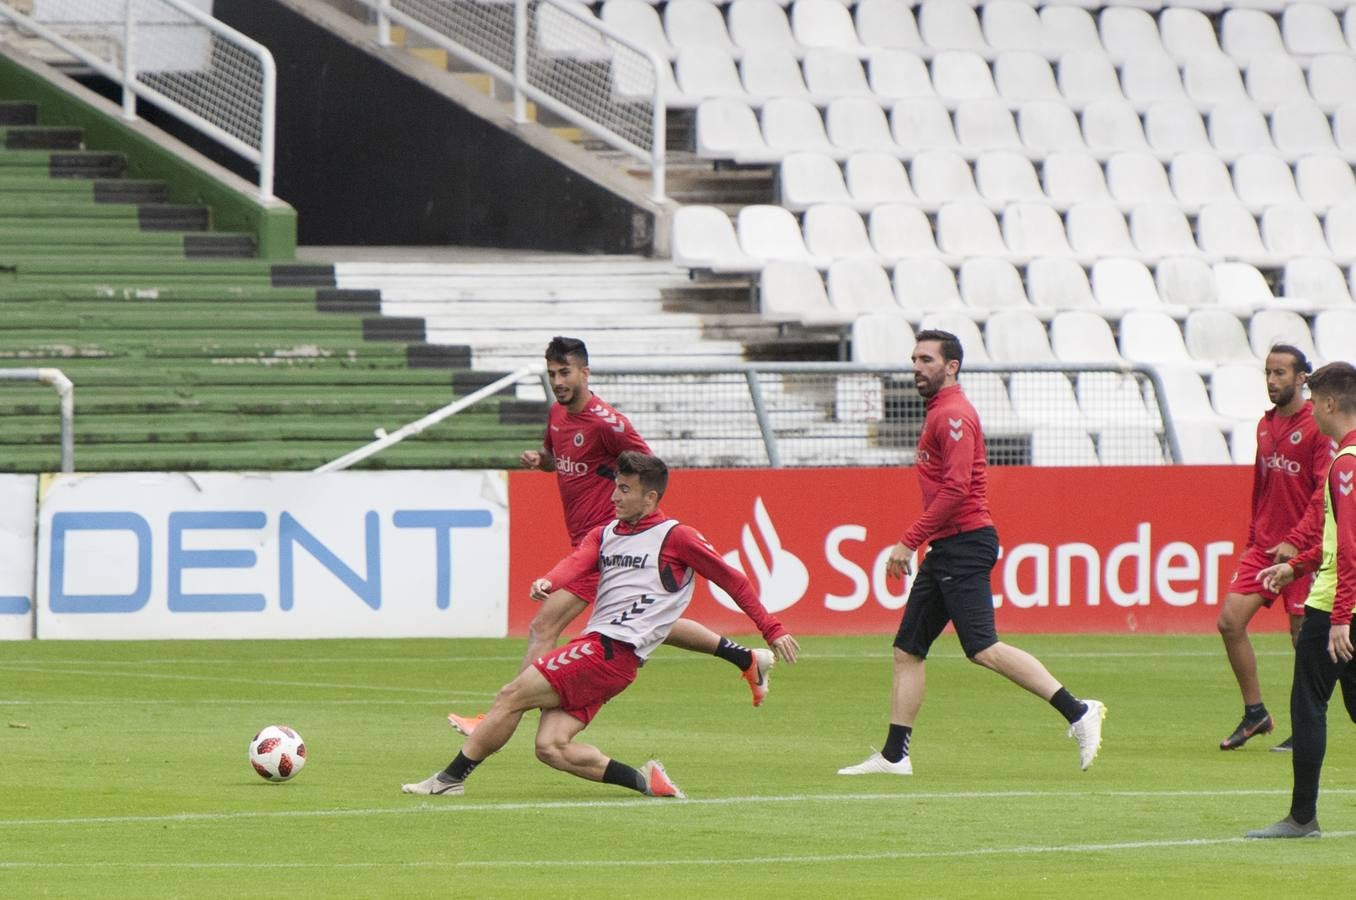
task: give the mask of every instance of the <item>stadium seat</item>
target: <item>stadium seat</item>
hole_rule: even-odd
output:
[[[1045,42],[1043,25],[1034,4],[1012,0],[990,0],[980,9],[981,28],[985,43],[996,51],[1020,51],[1044,53]]]
[[[837,204],[817,204],[806,210],[803,217],[802,228],[807,249],[812,256],[835,260],[867,260],[879,267],[880,257],[870,243],[862,217],[849,206]]]
[[[1076,109],[1081,109],[1095,102],[1105,100],[1124,100],[1118,78],[1111,62],[1101,50],[1075,49],[1065,53],[1060,57],[1056,67],[1057,83],[1067,102]]]
[[[811,100],[811,92],[806,86],[799,61],[793,53],[781,48],[758,48],[745,51],[739,65],[741,79],[747,96],[753,102],[763,103],[770,99],[781,97],[805,100]]]
[[[1153,54],[1132,57],[1123,63],[1121,69],[1122,90],[1127,100],[1134,106],[1141,109],[1160,103],[1189,103],[1176,62],[1161,50]]]
[[[792,33],[785,11],[781,6],[771,0],[731,0],[727,12],[727,22],[730,38],[741,51],[759,47],[782,48],[800,55],[804,49]]]
[[[1086,270],[1075,260],[1047,256],[1031,260],[1027,267],[1027,288],[1030,301],[1039,309],[1070,310],[1094,308],[1095,304]]]
[[[1137,258],[1141,255],[1133,243],[1124,216],[1113,204],[1089,201],[1076,203],[1069,206],[1065,218],[1070,246],[1080,255],[1095,257],[1126,257]]]
[[[1250,429],[1272,405],[1268,398],[1265,376],[1261,367],[1254,363],[1232,363],[1216,366],[1210,377],[1210,391],[1213,406],[1220,415],[1233,420],[1243,428]]]
[[[1347,261],[1356,253],[1356,199],[1348,199],[1328,209],[1324,217],[1324,233],[1327,245],[1333,249],[1333,258]]]
[[[726,213],[713,206],[691,205],[678,208],[673,217],[671,244],[672,257],[675,263],[689,268],[709,270],[716,272],[756,272],[764,266],[763,260],[750,257],[740,246],[732,222]]]
[[[1264,245],[1271,252],[1281,257],[1308,256],[1320,257],[1329,255],[1329,249],[1318,220],[1306,205],[1293,203],[1266,207],[1260,218],[1260,229]]]
[[[1038,425],[1031,430],[1031,465],[1071,467],[1080,466],[1096,466],[1100,464],[1095,447],[1087,431],[1079,428]]]
[[[859,208],[870,208],[889,203],[915,203],[917,199],[909,183],[908,176],[902,162],[894,155],[882,153],[859,153],[851,156],[845,164],[844,171],[847,188]]]
[[[736,217],[736,229],[741,247],[749,256],[766,260],[786,260],[807,263],[819,269],[827,268],[829,260],[811,255],[805,246],[799,226],[791,212],[783,207],[768,205],[749,205],[739,210]]]
[[[910,50],[892,48],[879,50],[868,61],[869,76],[868,81],[873,93],[883,101],[917,98],[935,99],[936,95],[926,64],[920,55]]]
[[[1181,456],[1180,463],[1187,465],[1226,465],[1234,462],[1227,444],[1218,427],[1207,423],[1183,421],[1175,424],[1174,428]]]
[[[1352,166],[1346,159],[1336,155],[1304,156],[1296,162],[1295,177],[1298,192],[1302,201],[1312,208],[1320,209],[1348,204],[1356,200],[1356,177],[1353,173]]]
[[[895,266],[891,275],[897,302],[912,317],[920,317],[925,324],[933,314],[945,313],[962,318],[974,329],[973,312],[967,311],[960,298],[954,272],[938,258],[901,259]],[[953,333],[961,334],[953,328]],[[978,338],[978,330],[973,332]]]
[[[973,372],[967,369],[961,373],[960,379],[964,392],[978,413],[986,435],[1001,434],[1005,435],[1026,434],[1030,428],[1014,413],[1002,376],[998,374]],[[970,358],[967,346],[966,359]]]
[[[1001,217],[1001,230],[1004,242],[1012,254],[1021,258],[1051,257],[1067,258],[1075,255],[1068,243],[1062,220],[1054,208],[1044,201],[1010,203],[1005,207]]]
[[[1057,358],[1062,362],[1072,364],[1093,364],[1120,365],[1125,363],[1119,352],[1109,323],[1100,313],[1081,310],[1071,310],[1058,313],[1052,319],[1050,325],[1051,346]]]
[[[1041,7],[1040,14],[1046,58],[1059,59],[1066,53],[1078,51],[1093,51],[1105,56],[1096,24],[1088,10],[1071,5],[1046,4]]]
[[[664,32],[663,26],[655,6],[640,0],[604,0],[600,17],[602,22],[621,33],[633,42],[652,50],[662,57],[671,61],[677,58],[678,49],[671,44]]]
[[[1214,273],[1207,263],[1196,257],[1168,257],[1159,261],[1154,274],[1156,287],[1163,302],[1169,306],[1189,308],[1214,307],[1218,302]]]
[[[1232,167],[1235,189],[1241,202],[1252,208],[1261,209],[1269,206],[1301,202],[1291,172],[1286,162],[1272,153],[1249,153],[1238,156]]]
[[[936,245],[931,225],[923,211],[916,206],[896,203],[879,205],[871,211],[869,219],[869,231],[873,246],[882,258],[893,260],[939,257],[940,252]]]
[[[1134,259],[1108,257],[1097,259],[1092,267],[1090,280],[1094,297],[1097,301],[1100,309],[1111,312],[1145,308],[1158,309],[1162,306],[1152,275],[1144,264]]]
[[[1046,158],[1063,151],[1076,151],[1086,156],[1087,150],[1077,118],[1067,104],[1062,99],[1050,101],[1034,100],[1021,103],[1016,115],[1018,133],[1027,152],[1038,158]]]
[[[1220,262],[1213,265],[1216,284],[1216,292],[1221,305],[1236,310],[1245,315],[1274,304],[1275,298],[1264,277],[1255,266],[1245,262]]]
[[[1153,103],[1146,112],[1144,121],[1145,135],[1152,150],[1161,157],[1167,158],[1182,153],[1208,151],[1213,151],[1200,114],[1191,100],[1164,101]]]
[[[976,363],[992,363],[977,325],[968,314],[952,310],[935,310],[927,313],[922,318],[920,330],[939,329],[947,331],[957,336],[961,343],[966,361]]]
[[[1168,366],[1156,367],[1165,395],[1163,399],[1172,424],[1180,430],[1183,426],[1191,424],[1206,425],[1213,428],[1228,427],[1233,424],[1219,415],[1212,406],[1201,376],[1189,366]],[[1227,449],[1224,454],[1227,458]]]
[[[1147,405],[1140,382],[1135,376],[1112,372],[1084,372],[1077,375],[1075,381],[1075,392],[1081,410],[1090,427],[1099,430],[1115,427],[1130,427],[1154,430],[1161,428],[1161,420],[1155,403],[1152,409]]]
[[[1256,107],[1263,112],[1268,112],[1285,103],[1312,102],[1303,71],[1297,62],[1286,53],[1264,55],[1253,58],[1247,66],[1244,75],[1245,86]]]
[[[1229,437],[1230,456],[1234,463],[1240,465],[1254,465],[1256,458],[1256,429],[1240,426],[1233,429]]]
[[[1024,151],[1024,147],[1011,114],[1001,99],[962,101],[958,103],[954,114],[956,134],[962,146],[967,152],[979,154],[995,151]]]
[[[1356,82],[1356,57],[1349,51],[1343,53],[1318,56],[1311,61],[1308,68],[1308,84],[1310,93],[1314,101],[1326,109],[1332,109],[1349,100],[1351,96],[1351,85]]]
[[[1253,154],[1259,151],[1275,151],[1266,122],[1256,106],[1249,102],[1224,102],[1213,107],[1208,116],[1208,133],[1212,144],[1218,153],[1225,158],[1237,158],[1245,154]]]
[[[890,115],[893,138],[898,147],[907,154],[920,154],[927,151],[938,150],[959,151],[960,145],[955,134],[950,116],[939,100],[928,98],[908,98],[897,101],[893,106]]]
[[[1046,200],[1032,162],[1023,154],[1008,150],[997,150],[983,153],[976,160],[974,172],[977,189],[984,199],[997,206],[1013,203]]]
[[[1009,255],[993,213],[981,203],[973,201],[959,201],[941,204],[937,214],[936,225],[937,243],[943,253],[959,256],[980,256],[1005,257]]]
[[[1270,347],[1278,343],[1290,344],[1299,348],[1308,356],[1317,357],[1311,331],[1304,318],[1294,311],[1278,309],[1261,309],[1254,313],[1248,323],[1249,341],[1255,355],[1260,359],[1265,359]]]
[[[964,202],[981,200],[973,181],[973,176],[970,167],[959,154],[944,150],[927,150],[914,155],[910,168],[910,180],[921,204],[934,209],[949,201]]]
[[[1113,98],[1104,98],[1090,102],[1083,110],[1082,119],[1084,139],[1090,151],[1095,155],[1107,157],[1122,151],[1146,151],[1150,149],[1144,135],[1139,116],[1126,100]]]
[[[1113,200],[1106,183],[1103,169],[1094,157],[1087,152],[1066,151],[1052,153],[1046,157],[1042,170],[1042,182],[1045,193],[1058,208],[1069,209],[1075,204],[1087,202],[1103,204],[1112,204]]]
[[[907,366],[915,343],[914,330],[901,312],[873,312],[856,316],[851,327],[851,359],[855,363]]]
[[[1318,361],[1324,362],[1343,361],[1356,364],[1356,309],[1325,309],[1316,314],[1313,324],[1313,332]]]
[[[1180,329],[1175,321],[1165,313],[1149,309],[1131,309],[1120,320],[1119,333],[1121,355],[1130,362],[1154,365],[1171,365],[1191,367],[1201,372],[1208,372],[1214,365],[1196,360],[1188,353]]]
[[[1192,358],[1199,361],[1217,364],[1230,363],[1246,363],[1256,366],[1259,362],[1253,353],[1241,320],[1227,309],[1192,309],[1186,318],[1183,329],[1185,343]]]
[[[1108,55],[1115,64],[1123,66],[1134,61],[1166,55],[1157,23],[1147,11],[1124,5],[1107,5],[1101,12],[1099,18],[1099,31],[1102,43]]]
[[[790,23],[793,36],[805,48],[832,48],[844,51],[859,57],[866,54],[866,49],[859,40],[850,10],[838,0],[795,0],[790,9]]]
[[[1058,88],[1051,65],[1041,54],[1032,51],[1010,50],[999,54],[994,63],[994,81],[1000,97],[1010,105],[1039,101],[1049,101],[1063,103],[1063,97]]]
[[[831,143],[838,147],[845,158],[856,152],[897,152],[898,148],[891,135],[889,123],[884,112],[876,100],[862,97],[846,97],[832,100],[825,111],[826,131]]]
[[[974,52],[955,50],[944,50],[935,54],[931,66],[932,80],[937,96],[950,105],[967,100],[992,99],[998,95],[990,68],[982,56]]]
[[[1274,144],[1287,159],[1298,159],[1306,155],[1336,153],[1337,149],[1327,117],[1315,103],[1309,101],[1280,103],[1271,113],[1271,126]]]
[[[1106,169],[1107,184],[1112,196],[1117,203],[1125,207],[1132,207],[1145,203],[1176,204],[1176,198],[1172,191],[1163,166],[1153,154],[1145,152],[1127,151],[1113,155],[1107,160]]]
[[[1163,10],[1158,19],[1158,27],[1164,51],[1186,67],[1189,71],[1193,61],[1207,59],[1227,59],[1220,48],[1213,23],[1200,9],[1170,8]]]
[[[997,363],[1025,364],[1038,363],[1057,363],[1045,327],[1033,313],[1020,309],[1005,309],[991,313],[985,323],[984,332],[989,356]],[[962,269],[962,283],[966,275]]]
[[[972,8],[964,4],[956,3],[952,0],[923,0],[919,6],[917,21],[920,34],[925,44],[938,50],[962,50],[976,52],[987,55],[991,52],[983,37],[978,18]]]
[[[1208,54],[1186,60],[1183,75],[1183,82],[1186,93],[1202,112],[1220,103],[1250,102],[1241,73],[1235,61],[1228,57]]]
[[[835,308],[855,316],[870,312],[897,312],[899,308],[888,276],[877,262],[860,259],[836,259],[829,267],[826,280],[829,301]]]
[[[1333,118],[1333,137],[1340,151],[1349,158],[1356,156],[1356,103],[1348,102],[1342,104],[1336,108]]]
[[[851,154],[829,142],[819,110],[808,101],[790,98],[777,98],[767,102],[762,109],[762,126],[764,138],[769,148],[783,156],[795,152],[815,152],[828,155],[836,159],[844,159]]]
[[[868,98],[879,112],[880,106],[868,82],[860,60],[849,52],[835,48],[816,48],[807,51],[802,64],[806,84],[811,94],[821,98]],[[836,0],[823,0],[831,6],[844,9]]]
[[[1331,259],[1316,257],[1290,258],[1285,264],[1282,278],[1283,296],[1286,300],[1298,304],[1302,309],[1341,308],[1352,306],[1352,300],[1346,280],[1341,269]]]
[[[958,285],[963,302],[970,308],[981,310],[1031,309],[1020,274],[1008,260],[989,257],[970,257],[962,262],[958,277]]]
[[[869,205],[854,201],[845,184],[842,170],[834,160],[822,154],[812,153],[793,153],[782,160],[778,172],[779,197],[781,205],[794,212],[801,212],[817,204],[842,204],[858,209],[869,209]]]
[[[697,101],[713,98],[744,98],[745,92],[733,59],[722,50],[707,48],[686,48],[680,51],[674,70],[677,87],[682,94]]]
[[[1287,6],[1281,17],[1281,33],[1285,47],[1292,54],[1303,57],[1326,53],[1350,52],[1351,48],[1344,39],[1341,25],[1333,11],[1314,3],[1298,3]]]
[[[743,164],[765,163],[781,159],[786,151],[775,150],[765,141],[756,116],[750,107],[742,100],[731,98],[704,100],[697,108],[694,121],[697,156],[704,159],[730,160]]]
[[[1163,465],[1167,460],[1158,434],[1151,428],[1110,427],[1102,430],[1098,438],[1098,455],[1102,465],[1130,466]]]
[[[1070,376],[1060,372],[1045,372],[1017,371],[1010,374],[1008,386],[1013,408],[1017,415],[1032,426],[1052,425],[1085,428],[1086,422],[1077,402]]]
[[[1220,42],[1222,50],[1242,66],[1257,56],[1269,54],[1285,53],[1285,49],[1276,20],[1263,10],[1233,8],[1224,12],[1220,20]]]
[[[859,40],[863,45],[875,48],[921,50],[924,45],[918,30],[911,3],[906,0],[859,0],[856,6],[855,19]]]
[[[1237,203],[1238,199],[1228,169],[1222,160],[1212,150],[1205,152],[1192,152],[1175,155],[1170,162],[1168,172],[1169,183],[1176,200],[1186,212],[1198,210],[1208,204],[1222,202]]]
[[[741,53],[731,40],[720,8],[705,0],[670,0],[665,4],[663,15],[665,30],[670,44],[680,51],[690,48],[706,48],[722,50],[735,59]]]
[[[855,315],[841,311],[830,304],[823,280],[815,269],[803,263],[782,261],[768,263],[761,273],[759,283],[760,314],[771,321],[778,323],[796,323],[811,327],[846,327],[853,322]]]

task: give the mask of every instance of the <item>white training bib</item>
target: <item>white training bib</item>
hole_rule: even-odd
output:
[[[593,612],[585,629],[631,644],[643,660],[663,641],[692,598],[694,586],[693,574],[688,568],[682,585],[666,584],[660,569],[660,558],[665,540],[679,522],[674,519],[669,519],[636,534],[617,534],[615,520],[604,528],[600,545],[599,560],[600,581]]]

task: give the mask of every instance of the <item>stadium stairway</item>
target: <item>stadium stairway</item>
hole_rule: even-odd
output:
[[[0,103],[0,366],[62,369],[75,384],[75,459],[77,470],[309,469],[371,441],[375,427],[394,429],[451,401],[466,381],[422,353],[423,329],[381,317],[381,297],[375,291],[338,289],[333,265],[281,264],[255,258],[252,236],[212,232],[210,209],[168,203],[165,184],[123,178],[128,162],[119,154],[86,148],[79,129],[43,127],[32,103]],[[544,409],[509,398],[488,401],[366,462],[371,467],[504,466],[537,437]],[[59,467],[59,414],[55,392],[35,384],[8,382],[0,386],[0,471],[53,471]]]

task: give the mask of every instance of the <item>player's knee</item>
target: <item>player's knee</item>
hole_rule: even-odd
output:
[[[539,738],[535,746],[535,753],[538,760],[547,765],[559,769],[564,768],[565,756],[564,752],[565,746],[564,742],[543,739]]]
[[[1233,611],[1226,608],[1220,612],[1217,622],[1217,629],[1222,636],[1229,637],[1237,637],[1245,634],[1247,621],[1239,618]]]
[[[993,669],[996,664],[999,651],[999,645],[995,643],[981,649],[972,653],[967,653],[967,659],[972,663],[988,669]]]

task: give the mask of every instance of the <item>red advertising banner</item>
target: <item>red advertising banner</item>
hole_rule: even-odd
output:
[[[1210,632],[1246,537],[1252,471],[1247,467],[1171,467],[1143,468],[1100,467],[1075,469],[990,467],[990,502],[1001,540],[1001,553],[992,581],[999,632]],[[907,597],[907,585],[883,574],[888,551],[922,508],[915,474],[901,469],[675,470],[661,509],[700,530],[728,562],[745,572],[759,589],[763,601],[794,633],[892,633]],[[510,477],[510,634],[523,635],[537,607],[527,597],[528,585],[569,551],[554,477],[542,472],[513,472]],[[699,584],[688,615],[721,632],[748,633],[752,624],[705,582]],[[1285,617],[1278,608],[1258,614],[1253,629],[1284,630]]]

